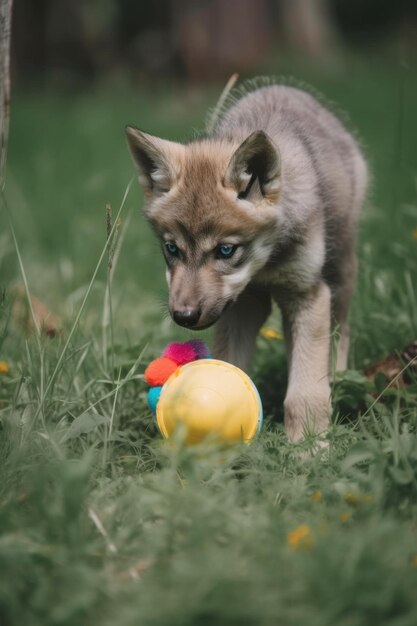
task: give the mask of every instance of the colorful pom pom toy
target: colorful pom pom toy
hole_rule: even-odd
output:
[[[175,361],[167,357],[163,356],[158,358],[150,363],[145,371],[145,379],[151,387],[158,386],[162,386],[168,379],[173,372],[177,369],[178,365]]]
[[[206,344],[200,340],[193,340],[183,343],[173,343],[167,346],[162,356],[150,363],[145,372],[145,379],[151,387],[148,393],[148,405],[156,416],[159,429],[164,437],[169,437],[180,423],[186,428],[185,441],[190,444],[199,443],[209,435],[223,442],[250,442],[260,430],[262,423],[262,405],[257,389],[249,377],[240,369],[223,361],[211,359]]]

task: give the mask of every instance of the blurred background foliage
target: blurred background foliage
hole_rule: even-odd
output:
[[[13,30],[13,51],[14,75],[19,80],[63,80],[74,76],[89,81],[120,72],[126,73],[136,80],[176,77],[194,83],[205,83],[209,80],[224,80],[233,72],[252,73],[272,57],[277,71],[283,71],[288,54],[299,56],[305,61],[334,66],[342,63],[343,49],[347,44],[368,48],[378,46],[394,39],[404,45],[416,45],[417,5],[415,0],[278,0],[156,0],[152,2],[131,0],[17,0],[14,5]]]

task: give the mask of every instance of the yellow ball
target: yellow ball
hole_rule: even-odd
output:
[[[180,367],[172,374],[163,387],[156,409],[157,422],[162,435],[169,438],[179,424],[183,424],[186,429],[185,441],[190,444],[197,444],[209,435],[220,441],[249,443],[259,431],[262,423],[262,405],[256,387],[249,377],[240,369],[223,361],[211,359],[203,359],[192,362]]]

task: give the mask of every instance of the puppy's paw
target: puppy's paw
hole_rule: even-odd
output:
[[[287,394],[284,404],[285,415],[284,422],[286,432],[290,441],[295,442],[299,441],[309,434],[315,435],[324,432],[327,428],[329,424],[331,412],[330,393],[330,388],[326,385],[323,389],[317,390],[309,394],[305,394],[305,390],[298,392],[294,390]]]

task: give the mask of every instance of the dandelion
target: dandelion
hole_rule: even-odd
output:
[[[345,522],[346,522],[351,518],[352,514],[352,512],[350,511],[349,511],[342,513],[339,517],[340,521]]]
[[[295,550],[302,548],[311,548],[313,545],[313,541],[310,527],[304,524],[299,526],[292,531],[288,533],[287,538],[288,543],[291,548]]]
[[[260,331],[261,336],[269,340],[281,340],[284,338],[283,337],[282,333],[270,327],[263,327]]]
[[[322,494],[320,490],[316,490],[311,494],[310,499],[316,502],[320,502],[322,499]]]
[[[417,241],[417,227],[412,230],[412,239],[416,241]]]
[[[7,362],[5,361],[0,361],[0,374],[7,374],[9,371],[9,366]]]
[[[344,495],[344,499],[347,503],[351,505],[355,505],[367,503],[371,502],[374,499],[371,495],[363,493],[359,491],[352,492],[354,491],[349,491]]]
[[[413,567],[417,567],[417,554],[415,555],[411,558],[411,566]]]

